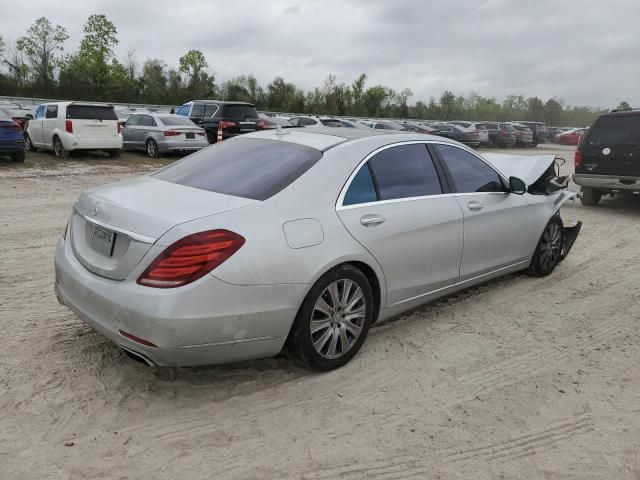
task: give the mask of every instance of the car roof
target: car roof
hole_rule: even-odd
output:
[[[237,101],[229,101],[209,100],[193,100],[189,101],[184,104],[193,103],[205,103],[210,104],[231,105],[243,105],[255,107],[255,105],[247,102]]]
[[[361,129],[338,127],[315,127],[311,129],[302,128],[277,130],[264,130],[244,135],[241,137],[248,138],[258,138],[285,141],[301,144],[325,151],[337,145],[345,143],[369,138],[380,137],[397,136],[402,141],[436,141],[452,143],[450,140],[437,136],[423,134],[410,132],[407,133],[395,130],[385,130]]]

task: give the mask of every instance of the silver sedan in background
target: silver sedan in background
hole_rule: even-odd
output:
[[[55,257],[55,289],[60,302],[70,307],[78,316],[119,345],[130,357],[151,365],[179,366],[223,363],[276,355],[283,349],[309,367],[326,371],[344,365],[359,351],[373,322],[394,316],[436,298],[507,273],[524,270],[535,276],[549,275],[570,250],[581,226],[565,227],[558,208],[576,193],[565,190],[567,179],[557,177],[553,168],[554,156],[479,155],[467,146],[445,138],[384,130],[321,127],[310,129],[264,130],[220,142],[151,174],[88,190],[76,200],[67,229],[58,242]]]
[[[124,149],[145,151],[150,157],[155,158],[164,153],[193,152],[201,149],[209,145],[203,128],[198,127],[188,118],[172,114],[158,113],[133,114],[124,124],[122,131]]]

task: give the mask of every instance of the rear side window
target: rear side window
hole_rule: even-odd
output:
[[[353,179],[345,196],[343,201],[343,205],[352,205],[377,201],[377,196],[374,184],[371,175],[368,163],[361,168]]]
[[[588,145],[596,146],[619,145],[629,146],[629,143],[640,144],[640,116],[622,115],[616,116],[608,116],[600,117],[590,131],[588,139]]]
[[[118,119],[113,107],[86,105],[72,105],[67,106],[66,113],[66,119],[104,120],[112,120],[117,121]]]
[[[242,121],[247,120],[257,120],[259,117],[256,109],[254,106],[244,105],[223,105],[223,116],[225,117]]]
[[[321,122],[324,126],[331,127],[344,127],[344,126],[340,121],[334,120],[321,120]]]
[[[441,194],[442,190],[438,176],[425,144],[409,144],[388,148],[374,155],[368,162],[371,169],[374,182],[377,186],[379,200],[385,200]]]
[[[322,156],[322,152],[307,146],[282,141],[247,138],[235,138],[218,143],[189,156],[154,174],[154,178],[190,187],[218,193],[260,200],[266,200],[292,183],[316,163]]]
[[[460,148],[448,145],[440,144],[436,146],[453,182],[456,193],[491,192],[503,192],[504,190],[500,177],[492,168],[483,161],[474,155]]]
[[[143,115],[141,120],[140,122],[140,126],[156,126],[156,123],[152,116],[147,115]]]
[[[219,108],[218,105],[212,104],[208,105],[206,105],[204,109],[204,117],[207,118],[214,116],[216,112],[217,112]]]
[[[176,116],[158,116],[159,120],[166,126],[182,126],[193,127],[196,125],[188,118]]]

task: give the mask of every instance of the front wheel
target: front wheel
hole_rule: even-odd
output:
[[[296,317],[294,324],[287,340],[287,351],[305,366],[316,370],[327,371],[343,366],[358,352],[364,342],[373,318],[374,301],[372,289],[365,275],[358,269],[349,265],[342,265],[328,272],[319,279],[307,295]]]
[[[25,137],[25,149],[28,151],[33,152],[37,152],[37,149],[33,144],[29,135],[30,134],[25,134],[24,139]]]
[[[561,256],[564,242],[564,228],[563,223],[559,215],[554,215],[549,221],[545,228],[536,248],[527,272],[532,275],[542,277],[550,274],[561,260]]]

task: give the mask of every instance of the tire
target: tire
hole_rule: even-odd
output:
[[[33,144],[31,140],[29,135],[26,132],[24,136],[25,140],[25,149],[30,152],[37,152],[37,149]]]
[[[24,151],[17,152],[11,155],[11,158],[13,162],[19,163],[23,163],[25,160],[25,151],[23,150]]]
[[[286,342],[287,352],[304,367],[320,371],[329,371],[343,366],[353,358],[364,343],[373,318],[374,301],[372,289],[365,275],[358,269],[349,265],[341,265],[323,275],[313,286],[303,301]],[[349,312],[353,312],[354,318],[348,320]]]
[[[160,154],[157,143],[152,139],[148,139],[146,143],[146,149],[147,155],[151,158],[159,158]]]
[[[596,189],[589,187],[581,187],[581,201],[582,205],[589,206],[593,206],[597,205],[600,201],[602,194],[602,192]]]
[[[546,226],[537,245],[529,267],[527,273],[534,276],[543,277],[550,274],[561,260],[561,255],[564,242],[564,236],[563,223],[559,215],[554,215],[549,221]]]
[[[64,158],[68,158],[70,152],[67,150],[65,150],[63,145],[60,139],[57,136],[53,138],[54,155],[59,158],[63,159]]]
[[[122,153],[122,149],[112,149],[114,150],[110,150],[107,152],[110,158],[118,158],[120,157]]]

